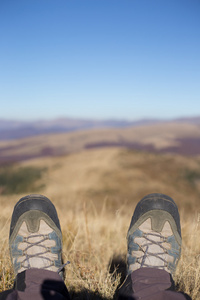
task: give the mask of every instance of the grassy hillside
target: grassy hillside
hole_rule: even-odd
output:
[[[37,192],[44,194],[52,200],[58,211],[63,232],[64,259],[72,262],[66,268],[66,283],[73,298],[80,296],[80,298],[112,298],[116,288],[124,277],[124,269],[126,253],[126,234],[134,208],[139,200],[148,193],[157,192],[165,193],[174,198],[179,208],[181,218],[183,242],[182,257],[175,277],[178,288],[188,293],[195,299],[200,299],[200,264],[199,260],[200,242],[199,238],[200,230],[200,158],[185,157],[166,154],[153,154],[123,149],[111,148],[113,149],[103,149],[89,150],[60,157],[34,159],[16,164],[13,168],[13,172],[34,168],[38,170],[43,170],[38,181],[30,187],[28,193]],[[20,197],[25,195],[28,191],[17,194],[0,195],[0,274],[1,278],[0,289],[3,290],[10,287],[13,283],[13,275],[8,253],[8,241],[9,225],[13,206]],[[112,272],[114,266],[118,266],[118,271]]]

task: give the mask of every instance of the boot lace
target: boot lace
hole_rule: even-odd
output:
[[[167,241],[166,237],[162,236],[161,234],[153,233],[144,233],[142,237],[143,238],[146,240],[146,243],[139,245],[140,249],[144,254],[140,257],[137,258],[138,261],[138,263],[141,258],[141,267],[148,267],[149,265],[146,261],[148,262],[148,259],[150,259],[150,257],[156,257],[156,260],[160,259],[160,264],[162,261],[162,264],[154,266],[156,268],[162,268],[167,266],[168,264],[167,260],[162,257],[163,256],[169,255],[167,250],[166,247],[163,246],[163,243],[166,243]],[[150,247],[154,245],[160,246],[161,252],[150,252]],[[154,238],[160,238],[160,240],[159,241]],[[163,263],[164,261],[164,265],[163,267]]]
[[[47,264],[45,263],[43,263],[42,269],[48,269],[54,266],[54,260],[51,259],[45,254],[50,253],[51,253],[51,247],[48,247],[43,244],[46,240],[49,240],[49,236],[47,235],[39,234],[37,234],[26,237],[24,237],[23,242],[27,244],[23,251],[24,258],[21,262],[21,266],[25,269],[29,269],[32,267],[30,261],[30,259],[35,258],[33,257],[41,259],[47,262]],[[40,251],[34,251],[34,254],[28,254],[28,250],[34,246],[38,246],[40,247]],[[70,263],[68,260],[67,262],[63,264],[58,268],[57,272],[60,273],[62,270],[63,272],[64,267]],[[30,240],[35,238],[37,239],[39,238],[41,239],[36,242]],[[42,251],[41,249],[42,247]]]

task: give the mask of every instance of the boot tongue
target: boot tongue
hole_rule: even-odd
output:
[[[26,222],[23,222],[21,227],[18,233],[20,236],[24,237],[23,241],[18,245],[18,249],[23,250],[23,255],[18,258],[18,262],[22,262],[23,270],[29,268],[36,268],[49,269],[53,271],[57,271],[57,268],[54,267],[53,261],[58,259],[58,255],[51,252],[51,247],[54,247],[56,243],[55,240],[49,239],[49,234],[54,231],[41,219],[39,223],[39,228],[37,232],[30,232]]]
[[[140,246],[143,250],[144,255],[141,264],[146,266],[164,268],[165,266],[165,261],[169,262],[169,261],[173,262],[173,258],[169,256],[167,252],[171,247],[170,243],[165,242],[165,238],[166,238],[173,235],[173,233],[170,225],[168,221],[166,221],[163,227],[161,232],[158,233],[151,229],[153,227],[151,223],[151,218],[148,218],[139,228],[144,234],[144,236],[140,238],[136,238],[135,240]]]

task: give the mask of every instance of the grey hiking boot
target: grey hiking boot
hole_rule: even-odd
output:
[[[62,235],[59,221],[55,207],[49,199],[41,195],[28,195],[28,196],[21,198],[17,203],[14,208],[11,221],[9,241],[11,260],[13,264],[15,275],[27,269],[34,268],[44,269],[57,272],[59,273],[63,268],[62,267]],[[63,277],[63,272],[59,274]]]
[[[175,272],[177,264],[179,260],[181,251],[181,234],[180,221],[178,209],[174,201],[169,197],[167,195],[154,193],[156,194],[150,194],[144,197],[137,205],[133,215],[127,236],[128,248],[127,260],[128,274],[142,267],[146,267],[162,269],[172,274]]]

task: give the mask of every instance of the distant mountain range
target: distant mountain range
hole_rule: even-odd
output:
[[[31,159],[36,157],[57,156],[98,148],[121,147],[142,151],[188,155],[200,155],[200,116],[193,118],[185,118],[168,121],[156,120],[143,120],[134,122],[110,120],[102,121],[87,120],[61,119],[49,121],[28,122],[10,121],[0,121],[1,128],[0,133],[1,138],[0,143],[0,165],[8,163]]]
[[[22,138],[35,136],[45,134],[62,133],[83,130],[92,129],[115,128],[119,128],[134,127],[151,125],[168,122],[185,123],[199,125],[200,123],[200,115],[199,117],[187,118],[182,118],[171,120],[143,119],[135,121],[119,120],[112,119],[106,120],[78,119],[68,118],[62,118],[50,120],[26,121],[8,120],[0,119],[0,140],[10,140]]]

